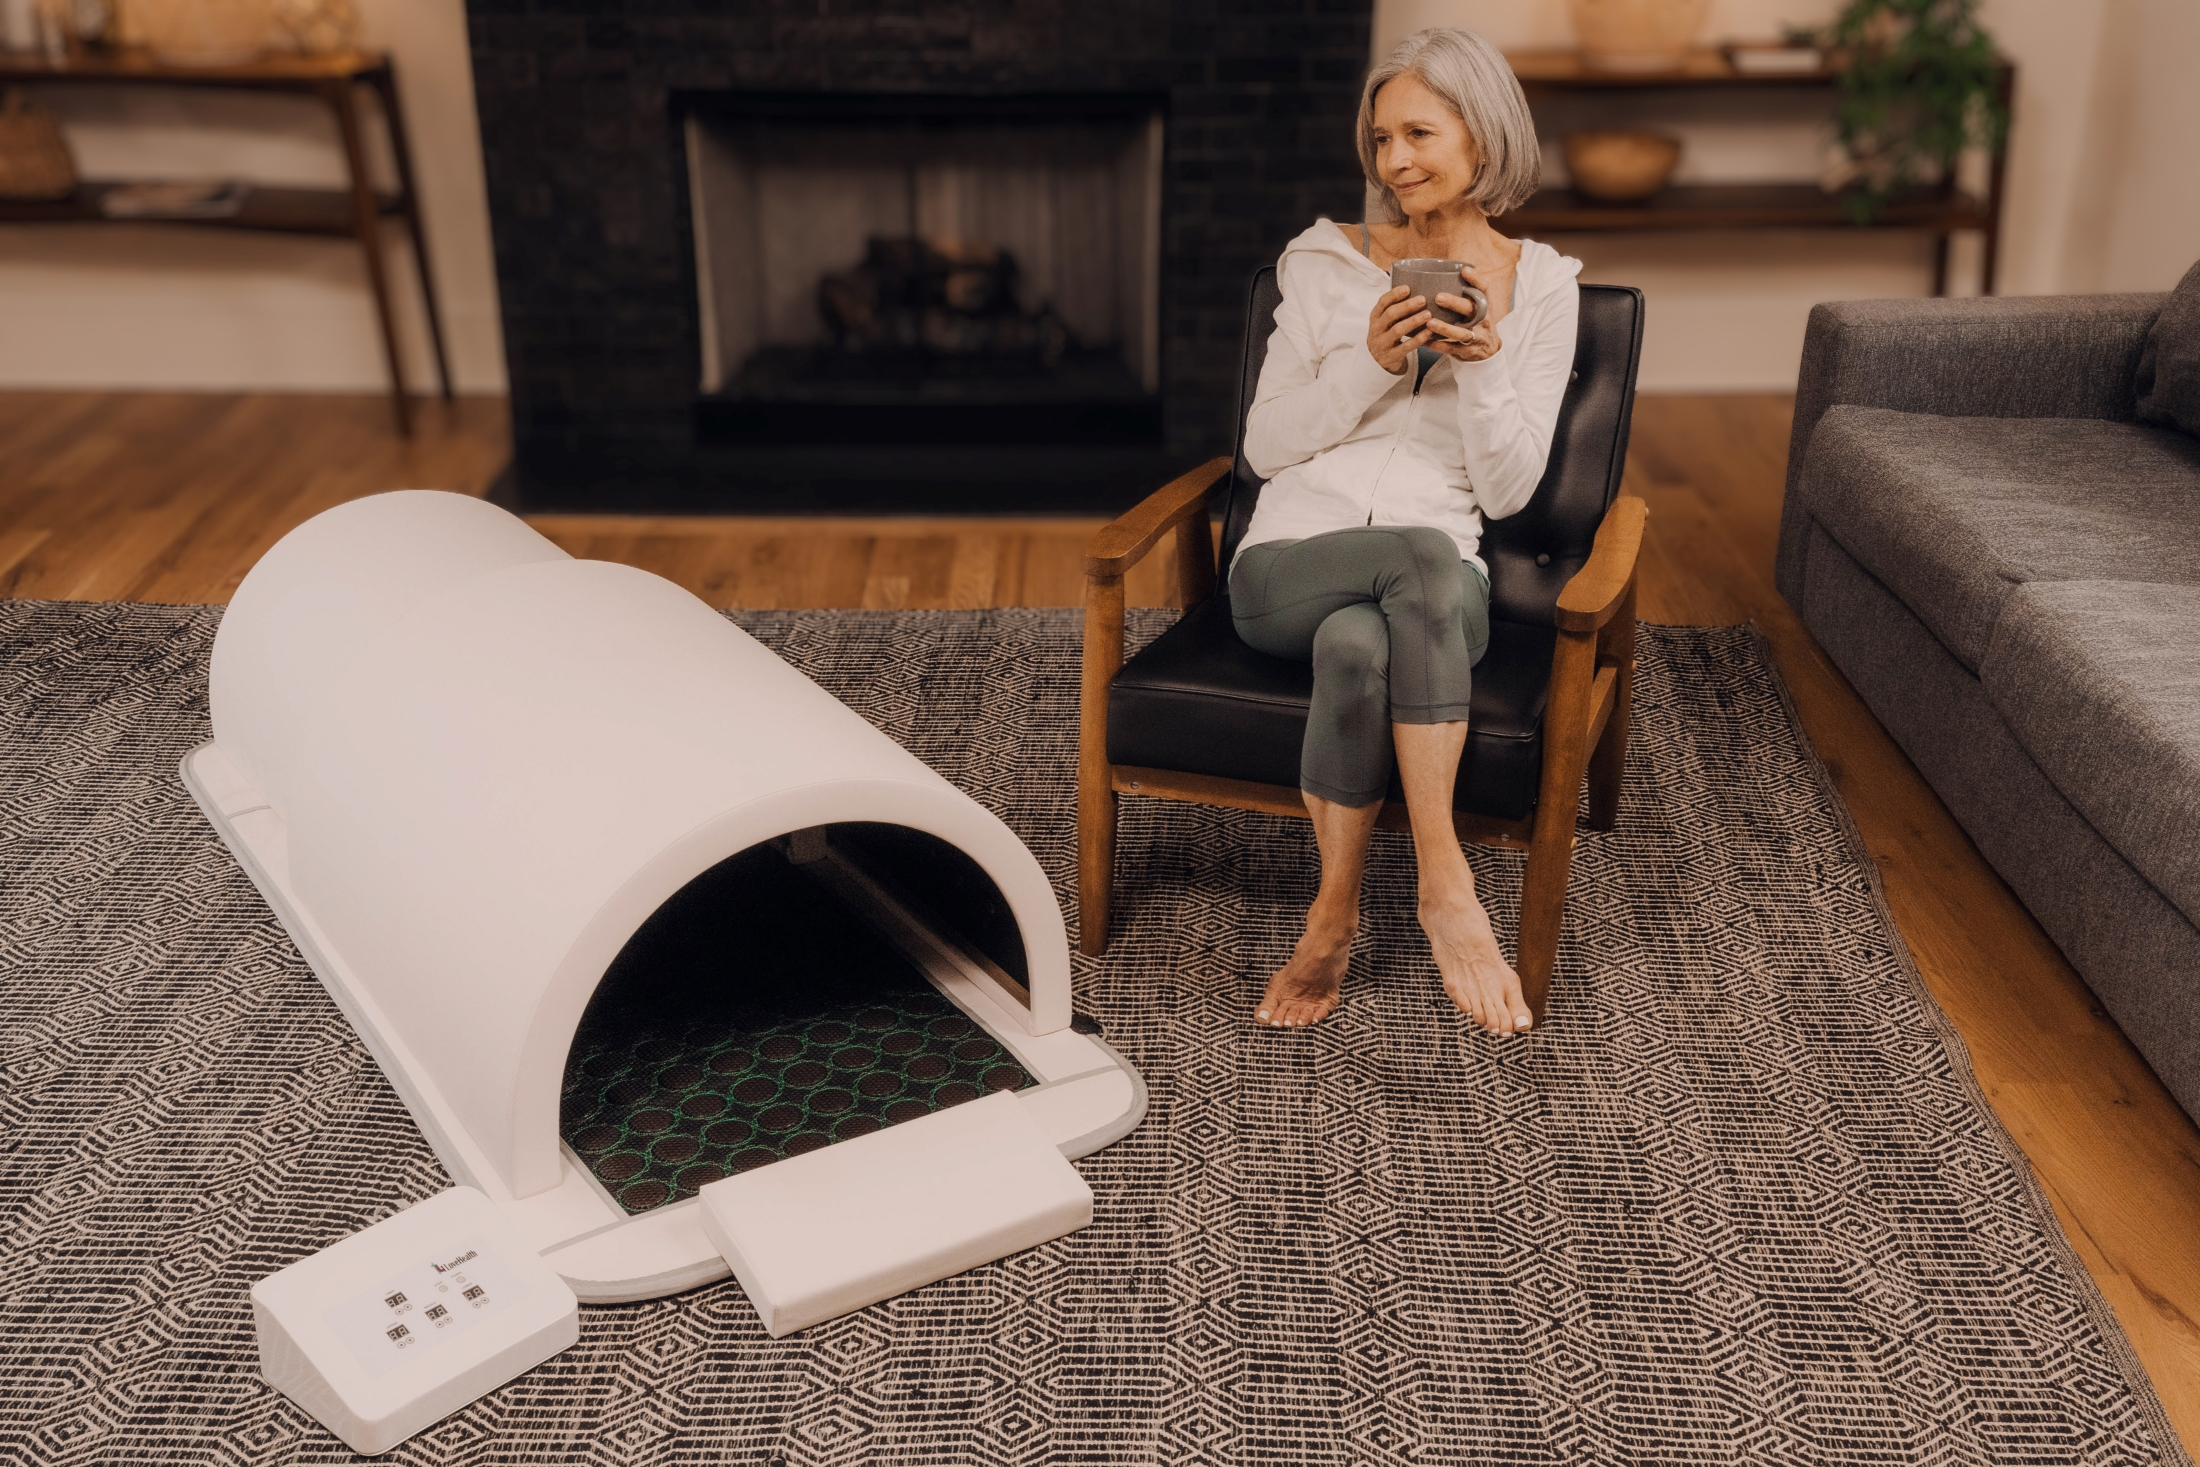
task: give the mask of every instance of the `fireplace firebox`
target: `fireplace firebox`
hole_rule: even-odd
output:
[[[1247,278],[1317,216],[1356,218],[1363,192],[1350,129],[1370,42],[1371,0],[955,0],[776,0],[771,6],[702,0],[465,0],[496,254],[515,455],[501,497],[521,510],[704,513],[1114,513],[1230,442]]]
[[[685,120],[701,338],[698,431],[721,444],[1162,444],[1160,377],[1161,192],[1165,99],[1141,95],[965,98],[740,95],[691,101]]]

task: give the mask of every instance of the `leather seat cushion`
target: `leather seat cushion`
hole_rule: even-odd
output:
[[[1125,664],[1109,689],[1106,750],[1111,763],[1296,787],[1312,682],[1311,665],[1270,657],[1246,645],[1235,633],[1225,593],[1203,602]],[[1534,808],[1540,774],[1542,725],[1555,636],[1551,629],[1493,621],[1490,647],[1474,672],[1470,732],[1454,803],[1463,810],[1503,819],[1520,819]],[[1392,798],[1403,798],[1393,777]]]
[[[1842,547],[1905,603],[1968,669],[1977,672],[2004,605],[2017,586],[2034,582],[2096,580],[2200,584],[2200,442],[2173,431],[2105,420],[1957,418],[1844,405],[1829,410],[1811,434],[1797,491],[1813,516]]]
[[[1980,670],[1981,684],[2018,742],[2052,783],[2107,842],[2190,920],[2200,918],[2200,736],[2200,586],[2125,581],[2033,583],[2012,594]]]

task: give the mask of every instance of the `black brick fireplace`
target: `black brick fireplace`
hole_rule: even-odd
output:
[[[1370,0],[629,0],[467,0],[511,386],[515,458],[504,492],[524,508],[626,512],[1083,512],[1121,509],[1173,471],[1228,446],[1246,278],[1318,214],[1357,218],[1362,191],[1349,133],[1369,40]]]

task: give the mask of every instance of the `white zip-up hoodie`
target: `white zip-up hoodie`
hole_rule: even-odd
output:
[[[1376,299],[1390,287],[1389,275],[1356,250],[1335,224],[1324,218],[1288,244],[1278,265],[1282,297],[1246,430],[1244,452],[1249,467],[1267,481],[1242,544],[1306,537],[1362,525],[1426,525],[1446,531],[1475,566],[1484,515],[1499,519],[1525,507],[1542,477],[1576,346],[1581,262],[1536,241],[1523,240],[1513,310],[1496,325],[1501,350],[1477,363],[1440,359],[1415,391],[1415,362],[1400,376],[1385,372],[1367,349],[1368,319]]]

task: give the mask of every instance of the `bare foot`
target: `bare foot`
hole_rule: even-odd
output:
[[[1256,1023],[1274,1027],[1301,1027],[1318,1022],[1334,1011],[1358,922],[1339,922],[1327,919],[1317,911],[1309,913],[1308,923],[1289,961],[1273,976],[1254,1016]]]
[[[1419,918],[1428,936],[1447,996],[1466,1014],[1489,1033],[1503,1035],[1527,1032],[1534,1022],[1517,973],[1505,961],[1484,909],[1473,891],[1470,877],[1463,889],[1437,893],[1424,888],[1419,905]]]

